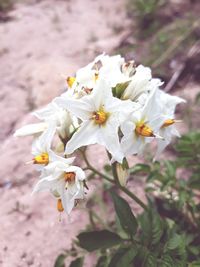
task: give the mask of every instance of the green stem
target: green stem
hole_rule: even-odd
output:
[[[115,181],[115,184],[125,193],[131,198],[139,205],[145,210],[147,211],[148,209],[146,205],[133,193],[130,191],[125,187],[120,184],[117,172],[117,166],[116,168],[117,162],[115,162],[111,164],[113,176]],[[111,156],[109,152],[107,152],[109,158],[111,161]]]
[[[84,168],[84,170],[88,169],[89,170],[93,171],[93,172],[101,177],[102,177],[106,180],[110,182],[115,184],[115,182],[112,178],[105,174],[100,172],[95,168],[91,165],[86,156],[84,151],[80,150],[78,151],[80,151],[85,162],[87,166],[88,167]]]
[[[139,205],[145,210],[147,211],[148,209],[146,205],[134,194],[125,187],[124,187],[120,185],[120,189],[130,197]]]
[[[109,176],[104,174],[100,172],[95,168],[91,165],[87,158],[85,154],[85,152],[80,149],[79,151],[80,151],[85,162],[87,166],[87,168],[84,168],[92,171],[96,174],[108,181],[112,183],[113,184],[117,185],[121,190],[131,198],[139,205],[145,210],[148,210],[147,206],[133,193],[130,191],[125,187],[120,184],[118,177],[116,166],[117,163],[115,162],[111,164],[114,180],[110,177]],[[108,156],[110,160],[111,158],[111,156],[108,152]]]

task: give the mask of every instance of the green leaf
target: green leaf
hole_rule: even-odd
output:
[[[147,267],[156,267],[157,265],[157,260],[155,256],[152,254],[150,252],[146,258],[144,266]]]
[[[163,232],[163,224],[161,219],[158,213],[151,207],[150,207],[148,211],[143,213],[140,217],[140,222],[142,230],[142,234],[145,241],[153,245],[158,244],[162,236]]]
[[[195,189],[200,190],[200,175],[195,173],[195,174],[192,175],[188,181],[188,186],[192,188],[193,189]]]
[[[60,254],[57,258],[55,262],[54,267],[65,267],[65,263],[64,262],[66,257],[68,257],[64,254]]]
[[[98,261],[96,265],[96,267],[105,267],[107,264],[107,256],[104,255],[104,256],[99,257]]]
[[[128,250],[127,248],[119,248],[116,252],[111,259],[109,264],[108,267],[116,267],[121,257],[123,257]]]
[[[165,162],[166,171],[166,175],[168,178],[169,179],[175,179],[176,175],[176,167],[174,163],[175,162],[169,161],[165,161],[164,164]]]
[[[193,261],[195,262],[190,263],[188,267],[200,267],[200,261]]]
[[[111,169],[111,165],[107,164],[104,165],[104,170],[109,173],[110,171],[111,173],[112,167]]]
[[[132,212],[130,207],[128,203],[121,197],[112,191],[111,193],[115,208],[115,210],[119,219],[121,226],[126,232],[132,236],[136,234],[138,224],[136,219]]]
[[[122,240],[119,235],[116,234],[107,230],[102,230],[100,231],[93,231],[80,233],[77,237],[78,238],[80,247],[84,248],[85,249],[90,252],[99,249],[104,249],[109,248],[113,246],[117,245],[122,242]]]
[[[168,242],[167,248],[170,250],[172,250],[176,249],[181,245],[183,241],[182,236],[175,233],[174,235]]]
[[[68,267],[82,267],[83,265],[84,258],[82,257],[80,257],[71,262],[70,266]]]
[[[159,266],[160,267],[177,267],[173,265],[175,264],[174,263],[172,258],[170,257],[172,256],[167,255],[163,255],[161,262]]]
[[[196,256],[198,256],[200,253],[199,247],[193,246],[189,246],[188,249],[190,253]]]
[[[132,262],[136,255],[137,255],[137,251],[138,253],[136,246],[135,248],[131,247],[130,249],[121,256],[121,258],[119,258],[118,263],[117,261],[116,267],[124,267],[122,266],[127,267],[132,266]]]
[[[132,174],[143,173],[149,173],[150,171],[150,166],[146,164],[138,163],[140,164],[136,164],[133,168],[130,169],[130,173]]]
[[[123,94],[128,85],[129,85],[130,81],[126,81],[128,82],[120,83],[119,83],[114,87],[112,89],[113,96],[120,98],[121,98],[121,97]]]

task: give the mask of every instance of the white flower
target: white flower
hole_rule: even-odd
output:
[[[159,130],[159,134],[163,137],[163,140],[157,140],[158,144],[158,146],[156,154],[155,159],[158,158],[161,153],[165,148],[171,141],[172,137],[175,136],[180,137],[180,135],[175,126],[176,122],[180,122],[181,121],[175,119],[175,113],[176,105],[182,103],[186,102],[185,100],[179,97],[170,95],[160,90],[157,90],[156,95],[156,97],[155,95],[157,101],[156,106],[158,110],[162,116],[164,120],[164,121]]]
[[[143,151],[145,144],[151,142],[155,138],[162,138],[156,134],[163,123],[165,119],[159,114],[155,108],[156,99],[155,98],[155,94],[156,90],[153,90],[149,96],[144,107],[134,112],[130,113],[127,118],[121,126],[121,129],[124,136],[121,141],[121,145],[124,152],[126,156],[139,153]]]
[[[73,131],[78,127],[78,122],[76,118],[72,116],[69,112],[64,109],[60,107],[53,101],[45,107],[41,109],[36,111],[33,113],[36,117],[44,122],[40,123],[30,124],[23,127],[19,129],[15,132],[14,136],[22,136],[33,135],[37,136],[44,132],[50,127],[52,128],[53,125],[54,129],[54,133],[56,129],[57,130],[59,137],[63,140],[68,139]]]
[[[148,93],[162,85],[162,82],[158,79],[152,79],[151,70],[150,68],[139,65],[139,66],[135,68],[135,73],[132,75],[131,80],[129,84],[125,90],[121,98],[124,99],[130,99],[134,101],[136,101],[140,95],[141,96],[144,93]]]
[[[102,66],[99,71],[99,78],[106,80],[108,84],[112,87],[114,87],[119,83],[124,83],[130,80],[129,76],[126,76],[121,70],[122,66],[124,63],[124,58],[123,58],[119,55],[109,57],[107,55],[101,58],[101,60]]]
[[[127,101],[122,101],[112,96],[111,88],[108,85],[104,80],[99,80],[94,89],[91,95],[85,96],[78,100],[67,98],[61,97],[56,100],[58,104],[67,109],[71,112],[76,116],[82,120],[80,127],[74,134],[66,146],[66,153],[69,154],[73,152],[78,148],[84,146],[97,143],[98,144],[105,146],[107,150],[111,153],[114,159],[121,162],[124,156],[121,150],[118,133],[120,122],[120,117],[121,119],[126,111],[134,107],[134,103]]]
[[[54,124],[51,124],[47,130],[41,135],[37,138],[35,139],[32,145],[32,153],[34,156],[33,160],[31,161],[35,164],[37,164],[37,169],[40,170],[41,170],[47,165],[54,161],[60,161],[65,163],[70,164],[73,162],[74,158],[67,159],[58,155],[57,155],[52,151],[51,146],[52,142],[55,132],[56,128],[55,130]]]
[[[52,123],[52,121],[54,121],[59,135],[62,139],[68,138],[73,130],[77,127],[78,127],[78,123],[75,117],[71,116],[71,114],[66,110],[58,106],[55,101],[53,101],[44,108],[39,110],[34,113],[36,117],[47,122],[48,123]]]
[[[156,88],[157,88],[163,84],[159,79],[152,79],[151,70],[150,68],[140,65],[136,67],[134,61],[125,62],[121,56],[118,55],[113,57],[105,56],[101,58],[102,66],[99,71],[99,77],[104,79],[108,82],[110,86],[114,88],[118,85],[122,85],[122,92],[120,98],[124,100],[129,99],[135,102],[143,94],[147,94]]]
[[[58,204],[61,205],[67,213],[70,214],[75,204],[76,200],[84,198],[84,186],[83,182],[85,179],[85,175],[84,171],[80,168],[75,166],[70,166],[63,162],[55,161],[46,166],[45,169],[44,175],[41,179],[35,186],[33,193],[43,191],[50,191],[58,200]],[[58,205],[59,211],[61,211]]]
[[[68,77],[67,80],[68,88],[69,88],[68,92],[72,97],[74,94],[75,98],[79,98],[85,95],[90,94],[96,83],[99,77],[99,68],[97,64],[97,63],[101,61],[101,60],[104,56],[104,54],[102,54],[97,57],[90,63],[77,71],[75,77]]]

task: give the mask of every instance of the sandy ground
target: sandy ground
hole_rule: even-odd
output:
[[[24,3],[18,4],[10,14],[12,20],[0,24],[0,78],[1,82],[0,97],[1,126],[0,131],[0,175],[0,193],[1,197],[0,214],[0,267],[53,267],[56,256],[64,249],[69,248],[72,240],[80,230],[84,229],[88,221],[86,207],[82,207],[73,211],[70,221],[66,216],[62,216],[62,220],[60,223],[54,199],[46,193],[31,196],[32,188],[38,178],[38,173],[30,166],[23,164],[31,159],[30,150],[31,138],[25,138],[19,139],[13,138],[13,132],[21,126],[33,121],[31,111],[46,104],[63,90],[64,82],[60,74],[71,75],[75,70],[88,63],[95,56],[104,51],[110,53],[118,45],[125,34],[130,23],[125,14],[125,6],[126,0],[79,0],[57,1],[53,0],[31,1]],[[100,147],[95,147],[95,156],[90,147],[90,160],[100,168],[103,164],[105,157]],[[189,83],[180,93],[185,98],[193,96],[199,91],[199,87]],[[142,198],[143,192],[142,184],[134,184],[133,191]],[[84,266],[92,267],[91,258],[85,262]],[[187,126],[180,125],[182,132],[187,131]],[[94,183],[90,188],[90,194],[96,189]],[[192,105],[192,100],[188,100],[188,108]],[[67,258],[66,266],[70,265]]]
[[[14,130],[33,120],[30,112],[34,109],[40,107],[48,102],[62,91],[64,87],[64,82],[60,75],[62,73],[68,75],[73,74],[76,69],[88,63],[95,56],[104,51],[108,53],[117,45],[125,32],[129,23],[125,15],[125,0],[89,0],[59,1],[48,0],[44,1],[34,1],[18,4],[10,14],[12,21],[0,24],[0,60],[1,64],[0,73],[1,86],[0,93],[0,110],[1,114],[0,145],[1,150],[0,157],[0,192],[1,196],[0,215],[0,267],[24,267],[28,266],[39,267],[53,267],[56,256],[64,249],[70,247],[71,240],[80,229],[84,229],[87,222],[87,213],[84,208],[74,211],[70,222],[66,216],[62,216],[62,221],[60,224],[55,201],[47,193],[31,196],[32,187],[38,178],[38,174],[34,170],[32,166],[27,166],[23,163],[31,159],[30,150],[31,138],[15,139],[12,135]],[[86,262],[84,266],[91,267],[91,262]],[[102,159],[98,159],[97,164],[102,164]]]

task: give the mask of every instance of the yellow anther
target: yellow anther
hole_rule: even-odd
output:
[[[59,212],[63,212],[64,210],[61,199],[58,199],[57,202],[57,209]]]
[[[65,181],[70,183],[75,181],[76,174],[74,173],[76,172],[66,172],[64,176]]]
[[[76,79],[75,77],[68,77],[66,80],[69,87],[69,88],[73,88],[72,87]]]
[[[155,137],[155,136],[151,128],[143,122],[140,122],[136,124],[136,126],[135,131],[137,135],[140,135],[144,137]]]
[[[33,162],[35,164],[42,164],[47,165],[49,162],[49,157],[48,153],[43,153],[34,157]]]
[[[95,82],[98,80],[99,76],[99,72],[97,70],[94,75],[94,78]]]
[[[101,125],[105,123],[108,118],[108,112],[107,114],[104,110],[100,110],[98,111],[93,113],[92,119],[94,120],[96,124]]]
[[[162,126],[162,128],[167,127],[175,123],[175,120],[173,119],[167,119]]]

